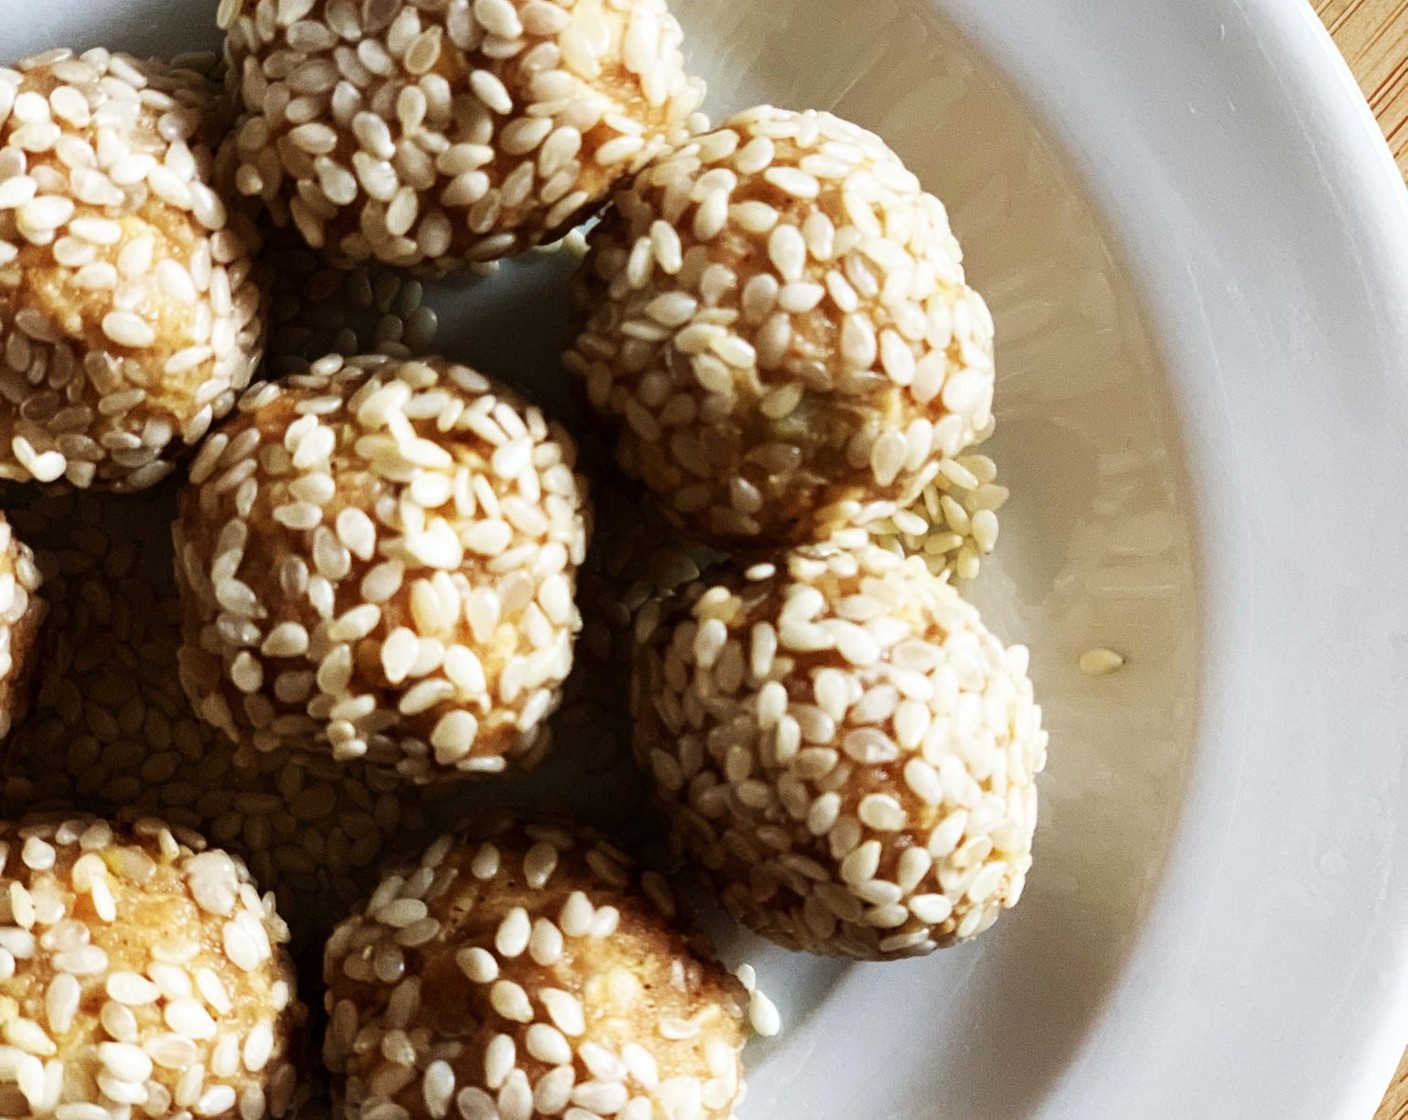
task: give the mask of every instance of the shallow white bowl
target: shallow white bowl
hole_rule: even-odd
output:
[[[1345,66],[1301,0],[768,0],[675,0],[717,113],[765,99],[796,107],[832,107],[881,132],[945,200],[1000,328],[999,467],[1016,495],[1003,514],[1003,544],[972,591],[1000,634],[1029,642],[1052,737],[1036,865],[1024,904],[978,943],[905,965],[842,966],[735,942],[728,951],[753,954],[789,1025],[782,1038],[755,1048],[745,1120],[1020,1120],[1024,1118],[1366,1120],[1408,1032],[1408,831],[1401,826],[1408,719],[1408,358],[1408,208],[1402,183]],[[486,288],[438,291],[446,351],[555,394],[563,262],[538,258]],[[94,43],[152,53],[214,44],[213,2],[47,0],[6,10],[4,55]],[[1092,681],[1075,670],[1078,653],[1098,643],[1130,655],[1122,674]]]

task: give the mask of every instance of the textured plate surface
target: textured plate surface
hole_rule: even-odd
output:
[[[1002,636],[1028,642],[1052,737],[1036,866],[1023,904],[980,943],[900,966],[837,966],[746,945],[789,1025],[779,1040],[756,1048],[745,1120],[1261,1117],[1358,1120],[1372,1111],[1408,1021],[1408,843],[1400,824],[1408,685],[1408,506],[1408,385],[1402,375],[1408,347],[1408,212],[1401,184],[1349,77],[1306,7],[1264,0],[1148,0],[1134,5],[1091,5],[1078,0],[675,0],[716,114],[757,101],[834,109],[880,132],[948,204],[975,283],[990,299],[999,326],[999,432],[990,449],[1015,497],[1003,512],[1003,539],[972,592]],[[446,351],[554,395],[563,262],[539,258],[481,287],[434,292]],[[8,13],[4,53],[13,57],[58,44],[169,52],[215,41],[199,24],[213,4],[55,0]],[[1076,671],[1078,653],[1099,643],[1130,656],[1124,672],[1094,681]]]

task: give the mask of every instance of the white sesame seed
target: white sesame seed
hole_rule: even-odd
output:
[[[17,175],[0,182],[0,210],[11,210],[27,203],[34,198],[37,192],[37,183],[31,176]]]
[[[494,112],[504,116],[513,110],[513,102],[504,84],[496,75],[482,69],[471,72],[469,80],[470,86],[476,96],[489,108]]]
[[[206,1117],[219,1116],[232,1110],[236,1103],[236,1090],[228,1085],[217,1085],[207,1090],[199,1097],[192,1110],[197,1116]]]
[[[513,1069],[516,1058],[516,1046],[512,1037],[506,1034],[497,1034],[489,1043],[486,1049],[484,1058],[485,1074],[485,1084],[491,1090],[500,1089]]]
[[[375,914],[376,920],[387,926],[398,929],[403,928],[426,917],[428,911],[425,903],[419,899],[402,898],[391,902],[379,909]]]
[[[21,851],[21,858],[26,868],[37,871],[45,871],[54,867],[56,859],[56,853],[54,847],[37,836],[31,835],[26,839]]]
[[[71,199],[57,195],[39,195],[18,206],[15,217],[20,232],[31,238],[50,232],[65,224],[74,215],[75,205]]]
[[[571,1062],[573,1055],[572,1047],[561,1032],[555,1028],[542,1023],[533,1023],[528,1029],[525,1038],[525,1045],[529,1054],[538,1060],[554,1066],[565,1065]]]
[[[907,822],[907,815],[898,801],[886,794],[870,794],[861,800],[857,811],[862,823],[879,831],[897,831],[903,828]]]
[[[530,848],[524,860],[524,876],[529,886],[535,889],[541,889],[552,876],[558,862],[557,849],[551,844],[539,841]]]
[[[483,984],[493,982],[500,975],[497,961],[491,953],[479,947],[469,947],[460,951],[456,958],[458,965],[468,978],[477,983]]]
[[[582,1004],[574,995],[560,989],[547,988],[539,990],[538,997],[548,1012],[553,1022],[562,1033],[571,1037],[577,1037],[585,1033],[585,1020]]]
[[[84,1102],[71,1102],[57,1105],[55,1109],[56,1120],[108,1120],[111,1114],[101,1106]]]
[[[1096,677],[1109,675],[1123,668],[1126,663],[1125,657],[1115,651],[1102,647],[1095,647],[1084,652],[1079,659],[1079,665],[1081,672],[1088,676]]]
[[[528,949],[531,958],[539,965],[548,966],[555,964],[561,959],[563,952],[563,940],[561,932],[556,925],[546,919],[538,918],[534,923]]]
[[[456,1107],[463,1120],[502,1120],[494,1098],[479,1088],[471,1086],[461,1090],[456,1098]]]
[[[625,1106],[629,1098],[628,1090],[625,1085],[618,1081],[606,1081],[594,1080],[578,1083],[574,1088],[571,1098],[576,1105],[598,1115],[608,1115],[619,1113]]]
[[[108,968],[108,954],[100,947],[93,945],[86,945],[56,953],[52,958],[55,968],[79,976],[90,976],[102,974]]]
[[[137,315],[130,312],[114,311],[106,314],[102,321],[102,329],[105,336],[118,345],[136,348],[144,348],[152,345],[156,337],[154,328]]]
[[[939,894],[914,895],[907,904],[918,920],[929,925],[937,925],[947,920],[953,911],[953,904],[946,896]]]
[[[501,979],[493,984],[490,990],[490,1002],[496,1013],[508,1020],[524,1023],[532,1022],[533,1016],[532,1006],[524,989],[515,982]]]
[[[233,921],[224,923],[222,931],[222,941],[225,954],[237,967],[245,971],[252,971],[259,966],[261,958],[257,945],[247,932],[240,928]],[[173,1025],[173,1030],[180,1030]]]
[[[216,1023],[201,1005],[190,999],[177,999],[168,1004],[164,1010],[163,1016],[168,1026],[179,1035],[197,1041],[212,1038],[216,1031]]]
[[[108,219],[87,216],[73,219],[68,226],[70,233],[77,238],[95,245],[110,246],[118,244],[122,239],[122,227],[118,222]]]
[[[477,879],[484,880],[491,879],[497,875],[501,864],[501,858],[497,847],[490,843],[485,843],[478,848],[471,864],[471,872]]]
[[[110,1073],[124,1081],[140,1083],[150,1077],[153,1069],[152,1061],[144,1051],[136,1046],[120,1043],[100,1043],[97,1048],[98,1058]]]
[[[783,280],[788,283],[799,281],[805,268],[806,256],[806,245],[800,231],[793,225],[779,225],[770,234],[768,242],[768,255]]]
[[[590,932],[594,909],[589,899],[580,891],[574,891],[569,897],[563,907],[557,923],[563,934],[569,937],[584,937]]]
[[[45,994],[46,1022],[50,1032],[55,1035],[63,1035],[69,1031],[76,1015],[81,997],[81,986],[72,974],[60,972],[50,981]]]
[[[530,917],[523,907],[514,907],[505,917],[501,923],[495,936],[495,950],[501,958],[511,959],[520,956],[527,949],[532,927]]]
[[[131,971],[123,971],[111,974],[106,981],[105,989],[110,998],[131,1006],[140,1006],[155,1002],[161,994],[157,986],[139,974]]]
[[[760,1036],[766,1038],[775,1036],[781,1030],[781,1018],[773,1002],[760,990],[754,989],[750,995],[748,1011],[751,1025]]]
[[[243,1066],[251,1072],[258,1073],[266,1067],[273,1053],[275,1041],[272,1025],[262,1020],[252,1026],[245,1040],[242,1053]]]

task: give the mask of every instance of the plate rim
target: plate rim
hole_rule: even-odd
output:
[[[1396,415],[1408,419],[1404,356],[1408,349],[1408,187],[1344,57],[1307,0],[1145,0],[1135,12],[1102,10],[1099,18],[1128,34],[1139,21],[1199,43],[1196,55],[1181,40],[1182,62],[1249,94],[1275,94],[1282,111],[1273,123],[1287,130],[1297,148],[1282,153],[1319,178],[1319,201],[1332,209],[1368,298],[1353,308],[1369,319],[1378,383],[1392,389]],[[1342,1035],[1334,1086],[1320,1088],[1315,1100],[1277,1110],[1278,1120],[1369,1120],[1408,1041],[1408,831],[1394,827],[1390,821],[1391,846],[1372,869],[1383,875],[1369,927],[1349,948],[1371,954],[1357,960],[1353,1029]],[[1066,90],[1046,99],[1054,80],[1038,71],[1040,57],[1049,62],[1060,52],[1054,45],[1027,50],[1027,42],[1058,21],[1042,7],[1068,12],[1077,5],[1011,0],[998,15],[982,0],[927,0],[1006,78],[1034,119],[1054,138],[1112,236],[1123,263],[1140,287],[1139,302],[1154,330],[1156,347],[1173,373],[1166,335],[1173,301],[1168,290],[1157,291],[1149,267],[1127,243],[1129,211],[1118,219],[1102,171],[1091,166],[1093,144],[1067,116],[1080,97]],[[1198,830],[1191,793],[1180,807],[1164,866],[1123,967],[1068,1069],[1037,1113],[1043,1118],[1082,1116],[1074,1082],[1089,1079],[1132,1044],[1111,1041],[1118,1030],[1145,1026],[1127,996],[1158,970],[1156,934],[1166,940],[1176,877],[1189,877],[1187,842]],[[1147,1120],[1168,1116],[1239,1117],[1263,1114],[1272,1086],[1226,1085],[1230,1095],[1209,1106],[1207,1098],[1168,1100],[1169,1093],[1220,1071],[1201,1068],[1157,1079],[1166,1096],[1138,1101]],[[1221,657],[1210,581],[1243,544],[1208,540],[1211,530],[1198,540],[1203,654]],[[1226,703],[1205,656],[1200,671],[1198,727],[1188,779],[1189,788],[1210,778],[1205,736]],[[1403,793],[1401,766],[1405,734],[1381,734],[1354,758],[1395,781],[1389,793]],[[1216,49],[1231,27],[1257,55],[1254,66],[1238,72],[1238,57]],[[1398,590],[1384,631],[1395,640],[1408,632],[1408,599]],[[1206,496],[1207,466],[1189,461],[1185,468],[1194,499]],[[1186,421],[1184,385],[1174,393],[1185,446],[1193,446],[1197,425]],[[1408,472],[1408,452],[1395,450],[1393,470]],[[1394,539],[1408,534],[1408,518],[1393,518]],[[1399,713],[1384,699],[1381,714],[1392,724]],[[1111,68],[1127,61],[1115,55],[1098,60]],[[1134,1093],[1126,1068],[1121,1091]]]

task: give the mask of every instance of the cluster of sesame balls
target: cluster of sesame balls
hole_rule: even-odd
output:
[[[790,947],[871,960],[920,954],[979,934],[1019,898],[1029,863],[1046,742],[1021,646],[1006,650],[946,579],[971,576],[996,539],[996,509],[1006,497],[991,460],[970,451],[992,429],[994,324],[983,301],[967,284],[943,207],[877,136],[829,114],[763,107],[741,113],[673,150],[618,189],[578,277],[579,331],[566,359],[596,409],[612,420],[617,463],[655,496],[658,511],[690,539],[734,555],[636,613],[632,699],[635,757],[650,773],[681,848],[715,885],[727,909],[757,932]]]
[[[1045,739],[1021,647],[1004,648],[951,586],[993,548],[1004,490],[975,446],[992,430],[993,320],[964,273],[944,208],[877,136],[827,113],[758,107],[711,128],[666,0],[221,0],[225,55],[162,61],[58,49],[0,69],[0,505],[0,739],[0,1113],[72,1120],[261,1120],[325,1106],[363,1120],[728,1120],[743,1098],[742,1045],[779,1024],[748,967],[731,974],[676,904],[665,879],[595,833],[547,814],[461,821],[464,784],[588,748],[584,720],[552,717],[596,706],[630,742],[674,842],[740,921],[789,948],[872,959],[915,955],[977,935],[1018,899],[1029,865]],[[573,340],[563,360],[589,407],[569,428],[511,387],[432,351],[436,324],[419,277],[489,274],[501,258],[564,238],[580,255]],[[322,1017],[299,997],[306,994],[321,973]]]

